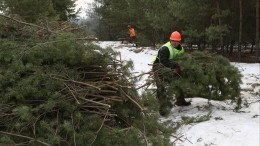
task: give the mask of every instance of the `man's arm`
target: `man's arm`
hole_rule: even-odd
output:
[[[160,49],[159,53],[159,57],[160,63],[161,63],[165,66],[172,69],[179,67],[178,64],[174,61],[170,61],[169,58],[170,53],[167,47],[165,46],[164,46]]]

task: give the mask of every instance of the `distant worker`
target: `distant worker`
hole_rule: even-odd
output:
[[[157,88],[157,98],[159,101],[160,107],[159,111],[161,116],[166,116],[169,112],[172,107],[171,99],[172,98],[167,96],[167,92],[165,88],[165,84],[168,77],[164,75],[163,74],[163,73],[159,71],[164,67],[166,67],[172,69],[173,74],[177,75],[181,73],[181,71],[180,67],[176,61],[174,60],[178,57],[183,55],[184,53],[184,49],[181,45],[181,34],[177,31],[173,31],[170,37],[170,41],[169,41],[162,46],[158,51],[157,55],[153,60],[153,70],[155,78],[155,80]],[[175,95],[176,101],[175,105],[180,106],[187,106],[191,104],[190,102],[185,102],[183,91],[179,88],[178,87],[178,91],[180,95]]]
[[[134,41],[136,37],[136,34],[134,28],[130,25],[126,26],[128,27],[129,41],[129,43],[135,44],[134,43]]]

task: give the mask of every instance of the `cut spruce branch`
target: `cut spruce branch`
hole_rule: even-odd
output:
[[[91,144],[92,145],[96,140],[99,133],[104,125],[106,119],[108,115],[109,109],[107,109],[106,113],[103,120],[101,125],[97,132],[96,133],[95,137]]]
[[[102,102],[97,102],[92,100],[86,99],[88,98],[79,97],[79,98],[88,102],[93,103],[99,105],[105,106],[109,108],[112,107],[110,105],[101,103]]]
[[[63,42],[70,41],[75,41],[90,40],[95,40],[91,37],[80,37],[82,38],[77,38],[65,39],[53,41],[50,41],[42,43],[37,43],[37,45],[35,46],[42,45],[47,45],[53,43]]]
[[[122,93],[135,105],[139,108],[141,112],[144,112],[145,111],[141,105],[131,97],[128,95],[126,93],[123,89],[121,89]]]
[[[3,15],[5,14],[0,14],[0,16],[5,18],[8,19],[12,20],[18,23],[19,23],[33,27],[45,30],[49,32],[54,33],[53,31],[45,27],[40,26],[35,24],[24,22],[16,19],[9,16]]]
[[[35,141],[42,144],[46,146],[52,146],[49,144],[41,141],[27,136],[16,134],[6,132],[2,131],[0,131],[1,134],[9,135],[19,137],[24,138]]]

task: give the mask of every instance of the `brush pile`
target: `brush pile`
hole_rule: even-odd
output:
[[[156,121],[159,119],[153,116],[145,117],[143,104],[134,87],[133,81],[129,81],[129,68],[132,64],[125,64],[118,58],[118,54],[109,49],[102,49],[90,43],[84,44],[84,38],[78,38],[77,32],[67,32],[68,25],[63,31],[49,31],[40,27],[33,27],[29,24],[11,20],[7,21],[6,18],[0,20],[1,21],[6,21],[1,29],[6,30],[1,36],[0,43],[0,137],[0,145],[119,145],[144,145],[162,143],[169,144],[169,136],[164,135],[168,132],[160,132],[164,127]],[[77,29],[68,29],[74,31]]]

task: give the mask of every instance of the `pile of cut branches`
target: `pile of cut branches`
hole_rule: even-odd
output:
[[[48,35],[43,35],[37,30],[41,29],[43,34],[46,32],[39,27],[33,27],[29,25],[17,23],[10,20],[10,24],[6,24],[7,28],[12,25],[15,32],[3,36],[0,41],[0,133],[0,144],[27,145],[119,145],[147,145],[151,144],[156,145],[161,144],[166,145],[170,144],[169,140],[170,130],[160,124],[157,116],[145,116],[143,106],[132,81],[128,81],[129,71],[120,59],[116,59],[118,54],[108,49],[102,49],[92,44],[86,44],[73,33],[61,32],[58,33],[48,32]],[[27,39],[21,39],[26,32]]]

